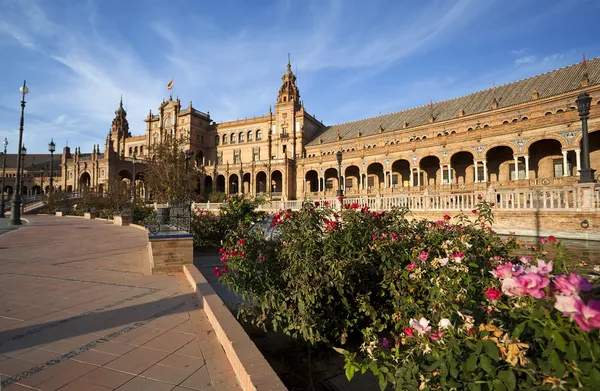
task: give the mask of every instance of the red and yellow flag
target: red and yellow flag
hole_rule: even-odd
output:
[[[171,90],[173,87],[174,80],[171,80],[168,85],[168,89]]]

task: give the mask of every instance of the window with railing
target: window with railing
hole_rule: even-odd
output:
[[[325,185],[325,189],[328,190],[332,190],[333,188],[333,179],[327,179]]]
[[[256,147],[254,148],[253,149],[253,158],[255,161],[259,161],[260,159],[260,147]]]
[[[241,161],[241,150],[234,150],[233,153],[233,160],[234,164],[239,164]]]
[[[223,151],[219,151],[217,154],[217,164],[222,165],[223,163]]]
[[[473,178],[474,182],[483,182],[484,180],[484,168],[482,164],[478,164],[477,169],[477,181],[475,181],[476,176],[475,175],[475,167],[473,167]]]
[[[350,177],[346,177],[345,180],[345,189],[348,190],[352,189],[353,188],[353,184],[354,178]]]

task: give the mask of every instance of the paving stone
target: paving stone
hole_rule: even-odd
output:
[[[106,367],[137,375],[141,373],[166,357],[169,353],[161,351],[144,348],[137,348],[106,365]]]
[[[179,384],[193,374],[195,370],[189,369],[181,369],[163,365],[158,364],[151,367],[147,370],[141,373],[140,376],[168,383],[175,385]]]
[[[135,376],[101,367],[94,370],[79,378],[79,379],[84,381],[113,389],[117,388],[133,378]]]
[[[140,377],[136,377],[131,380],[115,390],[118,391],[170,391],[174,389],[174,387],[172,384],[161,382],[154,380]]]

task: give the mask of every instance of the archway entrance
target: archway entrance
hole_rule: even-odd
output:
[[[505,146],[498,146],[490,149],[486,154],[488,174],[488,178],[490,182],[505,181],[510,180],[510,165],[513,160],[513,152],[512,148]]]
[[[410,164],[408,160],[401,159],[393,162],[392,167],[392,187],[404,187],[410,185]]]
[[[453,183],[462,184],[470,183],[474,183],[474,158],[472,153],[464,151],[453,154],[450,160],[451,164],[451,168],[454,172],[454,178]]]
[[[373,163],[368,166],[367,171],[367,185],[368,189],[379,189],[384,181],[383,166],[379,163]]]
[[[283,182],[282,173],[278,170],[276,170],[271,173],[271,184],[272,196],[276,197],[280,197],[282,194]]]
[[[344,177],[345,191],[354,193],[360,191],[360,171],[359,167],[353,165],[349,166],[345,169]]]
[[[237,174],[231,174],[229,178],[229,194],[238,194],[239,190],[239,178]]]
[[[225,177],[222,175],[218,175],[216,181],[216,186],[217,192],[225,193]]]
[[[266,173],[261,171],[261,172],[257,173],[256,176],[256,194],[263,194],[266,192],[267,188],[267,178]]]
[[[439,184],[438,174],[440,170],[440,159],[436,156],[427,156],[420,160],[419,165],[421,173],[421,178],[417,178],[416,184],[421,184],[421,186],[435,186]]]
[[[211,194],[213,191],[213,181],[212,177],[208,176],[206,176],[204,180],[204,194],[207,195]]]

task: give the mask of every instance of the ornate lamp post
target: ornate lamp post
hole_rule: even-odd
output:
[[[24,169],[25,162],[25,158],[27,151],[27,149],[24,144],[21,148],[21,154],[22,158],[21,165],[21,169],[20,173],[21,177],[21,192],[24,185],[25,180]]]
[[[338,150],[337,154],[336,152],[336,157],[338,165],[338,184],[337,197],[343,197],[343,192],[342,185],[341,180],[342,182],[342,175],[341,171],[342,169],[341,165],[342,161],[342,152]]]
[[[3,142],[4,149],[3,156],[2,180],[2,186],[0,189],[1,194],[0,209],[0,218],[5,218],[5,198],[4,194],[5,186],[5,173],[6,161],[7,149],[8,141],[6,137]]]
[[[136,173],[136,156],[135,151],[132,156],[133,169],[132,184],[132,202],[135,202],[135,198],[136,194],[135,191],[136,191],[135,187],[136,187],[135,183]]]
[[[48,149],[51,155],[50,171],[49,184],[49,192],[53,192],[53,154],[55,151],[55,144],[51,138],[51,142],[48,145]]]
[[[582,139],[581,144],[582,152],[581,159],[580,178],[578,183],[596,183],[594,176],[595,170],[591,169],[590,164],[590,152],[589,148],[588,125],[587,121],[588,121],[591,102],[592,99],[587,92],[578,95],[576,101],[582,124]]]
[[[21,185],[19,175],[17,175],[16,182],[16,188],[13,193],[13,197],[11,210],[11,214],[10,225],[21,225],[20,213],[21,199],[20,195],[21,191]],[[24,122],[25,96],[29,91],[26,85],[26,81],[24,81],[23,87],[20,87],[20,91],[22,94],[21,109],[21,113],[19,133],[18,150],[17,169],[17,173],[19,173],[21,164],[21,151]]]

